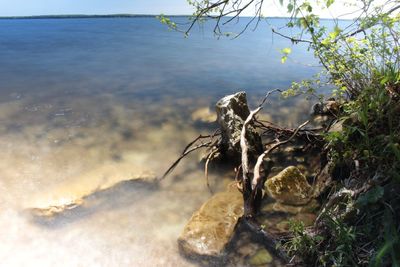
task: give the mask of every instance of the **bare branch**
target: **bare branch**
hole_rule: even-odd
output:
[[[313,42],[309,40],[301,39],[296,38],[285,35],[279,32],[272,28],[272,31],[273,33],[290,40],[292,43],[296,44],[301,42],[306,43],[312,44]]]
[[[217,142],[212,140],[214,137],[219,135],[218,131],[216,131],[211,135],[200,135],[188,144],[184,149],[179,157],[168,169],[159,180],[162,180],[171,173],[183,158],[192,152],[204,147],[211,147]],[[207,139],[208,138],[211,140],[207,142],[199,144],[199,145],[192,147],[198,141],[203,139]]]
[[[171,173],[183,158],[192,152],[197,150],[203,147],[208,147],[213,143],[210,141],[206,143],[203,143],[188,150],[187,150],[183,153],[181,155],[169,168],[159,180],[162,180]]]

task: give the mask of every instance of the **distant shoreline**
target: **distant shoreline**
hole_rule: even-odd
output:
[[[137,14],[120,14],[98,15],[91,15],[75,14],[73,15],[45,15],[23,16],[0,16],[0,19],[66,19],[87,18],[127,18],[146,17],[155,17],[158,15]],[[187,15],[174,15],[170,17],[184,17]]]
[[[0,16],[0,20],[5,20],[10,19],[8,20],[17,19],[78,19],[82,18],[86,19],[97,18],[155,18],[160,15],[144,14],[118,14],[96,15],[88,15],[78,14],[75,14],[71,15],[44,15],[22,16]],[[188,17],[192,15],[190,15],[164,15],[167,17]],[[267,17],[265,18],[272,19],[286,19],[289,17]],[[319,18],[322,20],[332,20],[329,18]],[[248,16],[244,16],[241,18],[251,18]],[[350,19],[339,19],[342,20],[352,20]]]

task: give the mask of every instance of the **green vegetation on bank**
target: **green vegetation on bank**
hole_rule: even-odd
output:
[[[310,46],[325,69],[322,75],[328,78],[334,96],[341,105],[340,110],[335,116],[334,123],[339,124],[342,130],[326,133],[328,159],[332,164],[332,175],[335,180],[329,196],[325,200],[327,204],[319,214],[320,220],[308,231],[295,224],[293,228],[295,237],[286,244],[293,254],[301,255],[306,263],[319,266],[400,266],[400,143],[400,72],[399,33],[400,17],[398,12],[400,1],[388,1],[385,6],[374,5],[373,1],[365,2],[359,1],[364,4],[362,8],[363,16],[354,21],[350,26],[341,27],[337,23],[332,32],[319,25],[318,19],[312,12],[312,6],[307,1],[297,6],[297,13],[302,13],[301,17],[295,20],[296,25],[312,36]],[[314,92],[319,79],[291,89],[293,92]]]

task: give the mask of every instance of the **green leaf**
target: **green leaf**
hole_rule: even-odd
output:
[[[383,85],[384,85],[388,82],[389,78],[390,77],[385,76],[387,77],[383,77],[385,78],[381,79],[380,84]]]
[[[330,38],[325,38],[325,39],[321,41],[321,44],[326,46],[327,45],[331,44],[330,43],[331,38],[330,40]]]
[[[290,14],[292,12],[294,7],[293,4],[289,3],[287,6],[287,9]]]
[[[290,49],[292,48],[284,48],[280,51],[285,55],[286,55],[290,54],[292,50]]]
[[[334,0],[327,0],[326,2],[326,6],[329,7],[334,3]]]

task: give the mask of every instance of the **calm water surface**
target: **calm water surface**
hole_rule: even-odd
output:
[[[267,91],[274,88],[286,88],[291,82],[312,76],[319,68],[306,66],[315,64],[311,54],[302,46],[293,47],[293,57],[285,64],[281,64],[279,49],[291,45],[287,41],[272,35],[268,24],[262,25],[254,32],[250,31],[235,40],[224,39],[218,40],[210,33],[210,24],[194,30],[189,38],[185,38],[179,33],[169,31],[154,18],[67,19],[0,20],[0,266],[186,266],[197,265],[179,256],[176,240],[189,217],[210,195],[205,185],[201,166],[197,164],[198,154],[188,159],[156,190],[140,184],[124,184],[91,196],[81,207],[54,218],[40,220],[34,219],[25,211],[41,202],[51,204],[52,199],[65,197],[99,187],[107,178],[105,173],[116,172],[118,178],[149,170],[160,176],[186,144],[200,133],[213,129],[216,125],[199,121],[193,113],[199,110],[213,109],[214,103],[223,95],[246,89],[251,106]],[[295,99],[287,102],[275,101],[267,106],[264,116],[285,125],[291,125],[304,119],[309,109],[309,103]],[[212,172],[211,179],[214,189],[219,190],[229,182],[232,173]],[[274,18],[270,23],[281,26],[286,21]],[[243,27],[244,20],[234,27]]]

